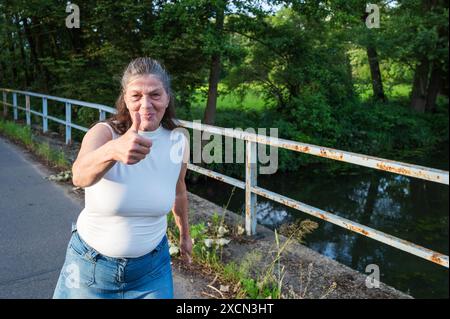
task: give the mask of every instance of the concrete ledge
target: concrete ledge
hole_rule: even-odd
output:
[[[341,299],[408,299],[412,297],[381,282],[379,288],[367,288],[365,283],[367,276],[318,253],[296,242],[290,245],[282,256],[281,263],[287,268],[284,282],[287,288],[291,286],[297,297],[310,298],[320,298],[326,294],[334,281],[337,287],[324,298]],[[255,269],[263,269],[265,265],[272,262],[276,249],[274,232],[263,226],[257,224],[257,238],[243,237],[239,242],[233,241],[224,249],[224,262],[234,261],[239,263],[252,252],[259,252],[264,257],[255,265]],[[214,212],[221,214],[225,213],[225,220],[228,225],[244,225],[244,218],[196,195],[189,193],[190,219],[192,223],[205,222],[210,220]],[[286,237],[280,235],[280,242],[285,242]],[[310,275],[309,284],[307,279]]]

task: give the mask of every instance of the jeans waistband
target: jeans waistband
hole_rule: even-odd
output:
[[[78,241],[81,247],[80,248],[84,251],[82,252],[89,260],[95,261],[99,258],[102,258],[112,262],[125,263],[134,261],[138,261],[142,259],[150,257],[160,250],[163,246],[167,240],[166,234],[155,249],[148,253],[142,256],[130,258],[126,257],[112,257],[104,255],[99,252],[92,247],[88,244],[80,237],[78,232],[76,223],[72,223],[72,235],[74,239]]]

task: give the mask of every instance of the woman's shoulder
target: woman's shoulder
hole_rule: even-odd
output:
[[[110,123],[107,122],[109,121],[101,121],[97,123],[93,128],[98,126],[103,127],[107,127],[108,130],[111,134],[111,138],[114,139],[118,135],[114,130]]]

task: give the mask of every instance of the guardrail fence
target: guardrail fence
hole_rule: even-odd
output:
[[[189,163],[188,169],[238,187],[245,191],[246,233],[250,236],[256,234],[256,205],[257,195],[267,198],[347,229],[371,238],[448,268],[450,259],[445,255],[352,221],[257,186],[257,172],[256,168],[258,143],[349,163],[438,183],[449,185],[449,172],[441,170],[420,166],[329,148],[251,133],[220,127],[179,120],[183,127],[244,140],[246,144],[246,173],[245,182]],[[87,132],[87,128],[74,124],[71,117],[71,111],[72,105],[87,107],[99,110],[99,120],[106,120],[106,113],[116,114],[116,109],[104,105],[46,95],[30,92],[0,88],[3,93],[3,114],[6,118],[9,106],[13,108],[13,119],[18,120],[18,109],[26,111],[26,125],[31,125],[31,113],[42,117],[42,126],[44,132],[48,131],[48,120],[54,121],[65,126],[65,140],[68,145],[71,141],[71,128]],[[57,101],[65,104],[65,119],[63,120],[48,115],[47,100]],[[31,109],[30,97],[37,97],[42,99],[42,112]],[[25,107],[17,105],[17,94],[25,96]],[[12,94],[12,104],[7,101],[8,94]]]

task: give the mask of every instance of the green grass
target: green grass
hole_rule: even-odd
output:
[[[267,105],[264,99],[260,93],[262,89],[255,85],[249,87],[245,89],[245,94],[241,94],[240,90],[236,90],[232,91],[228,90],[224,84],[219,83],[218,92],[217,109],[241,108],[239,109],[245,108],[246,109],[250,108],[256,110],[262,110]],[[207,98],[207,87],[206,86],[197,89],[193,97],[193,101],[192,105],[204,108],[206,104]]]
[[[201,222],[190,226],[190,234],[193,241],[193,248],[192,253],[193,261],[215,273],[221,282],[229,286],[234,298],[268,299],[278,299],[295,295],[283,294],[283,282],[285,274],[285,268],[281,263],[281,258],[288,246],[297,241],[301,242],[304,237],[312,232],[318,227],[317,223],[307,220],[293,224],[283,230],[287,238],[282,244],[275,230],[275,241],[276,245],[275,256],[252,250],[237,262],[233,261],[227,263],[223,263],[223,255],[224,245],[214,243],[207,245],[206,241],[226,239],[236,240],[238,236],[243,236],[243,227],[238,225],[233,226],[225,224],[225,213],[221,215],[214,211],[208,222]],[[176,246],[179,236],[179,231],[176,225],[174,216],[172,211],[168,216],[168,234],[170,245]],[[234,187],[228,200],[224,207],[225,212],[235,191]],[[260,264],[264,259],[263,268]]]
[[[245,96],[241,97],[236,93],[220,94],[217,101],[217,110],[236,109],[234,108],[242,109],[263,110],[266,104],[263,98],[255,91],[249,90]],[[194,107],[204,108],[206,104],[206,96],[201,93],[202,92],[197,92],[194,96],[195,102]]]
[[[217,121],[220,122],[222,116],[226,116],[226,112],[253,113],[263,112],[268,106],[268,104],[258,91],[257,87],[246,90],[245,95],[241,96],[238,91],[232,92],[226,91],[223,85],[219,84],[219,95],[217,101]],[[189,120],[202,119],[203,117],[207,99],[207,92],[206,88],[200,88],[193,94],[192,101],[190,108],[190,112],[188,112],[186,108],[181,107],[177,108],[177,116],[182,119]]]
[[[410,96],[411,90],[411,85],[407,84],[399,84],[394,86],[389,90],[388,90],[390,98],[407,98]]]
[[[268,107],[272,106],[276,102],[266,102],[259,92],[261,91],[256,87],[252,87],[246,90],[245,95],[241,96],[238,91],[234,92],[227,91],[224,86],[219,84],[219,96],[217,102],[217,111],[224,111],[233,109],[262,112]],[[385,85],[385,93],[388,98],[408,98],[411,91],[411,85],[403,83],[389,86]],[[193,102],[191,107],[197,117],[202,116],[206,104],[207,96],[207,92],[206,88],[199,88],[193,96]],[[361,100],[365,101],[371,98],[373,94],[371,83],[361,83],[359,84],[355,84],[355,89],[356,93]]]
[[[18,125],[13,122],[8,121],[4,121],[4,119],[0,120],[0,132],[6,136],[16,141],[23,143],[26,147],[30,147],[33,143],[31,135],[31,131],[30,127],[26,126],[25,127]]]
[[[395,84],[397,85],[387,86],[384,87],[385,93],[388,99],[388,100],[393,99],[408,99],[411,92],[411,84]],[[373,95],[373,90],[371,84],[355,84],[355,90],[358,96],[361,101],[365,102],[371,99]]]
[[[219,85],[219,96],[217,101],[216,120],[217,126],[221,123],[228,122],[227,119],[234,114],[238,114],[241,119],[250,118],[256,114],[261,114],[272,107],[276,102],[268,102],[263,98],[256,87],[246,90],[246,94],[242,96],[237,92],[227,92],[223,85]],[[177,108],[177,116],[182,119],[189,120],[202,119],[204,113],[207,97],[207,92],[205,88],[199,88],[193,97],[193,101],[189,114],[185,108]],[[385,86],[385,93],[388,99],[408,99],[411,91],[411,84],[397,84],[389,87]],[[355,91],[361,102],[366,102],[371,100],[373,93],[371,83],[365,84],[355,84]]]
[[[248,89],[247,94],[240,103],[234,103],[238,97],[238,93],[228,93],[224,90],[217,109],[215,123],[218,127],[243,128],[274,127],[278,128],[278,137],[290,140],[335,148],[347,151],[403,161],[415,161],[434,148],[441,142],[448,140],[448,101],[440,95],[436,114],[420,114],[411,110],[409,106],[410,84],[397,84],[386,87],[387,103],[378,103],[372,100],[372,88],[370,83],[354,85],[358,97],[338,106],[332,106],[321,102],[305,107],[301,103],[291,106],[291,114],[281,114],[269,103],[265,104],[263,97],[259,97],[257,88]],[[322,158],[299,154],[279,148],[279,164],[278,168],[279,172],[297,171],[302,167],[314,165],[333,174],[344,173],[355,169],[356,167],[326,160]],[[178,117],[187,120],[198,120],[203,118],[205,99],[197,98],[191,109],[181,108],[177,110]],[[208,169],[238,178],[243,178],[244,167],[240,164],[207,164]],[[200,90],[196,96],[204,96],[204,90]]]
[[[307,220],[289,226],[285,234],[287,239],[281,243],[277,230],[275,233],[275,247],[274,252],[269,254],[258,251],[250,251],[237,262],[233,261],[224,264],[222,257],[224,247],[214,244],[207,246],[204,240],[222,238],[217,230],[221,227],[232,230],[231,226],[225,224],[223,216],[214,213],[206,224],[202,222],[190,226],[190,233],[193,240],[193,261],[215,274],[221,283],[226,283],[234,293],[232,297],[256,299],[304,298],[306,294],[300,295],[288,290],[284,287],[285,267],[281,262],[282,257],[290,245],[297,241],[301,242],[303,238],[317,228],[317,223]],[[168,217],[168,234],[171,245],[177,245],[179,234],[172,212]],[[325,296],[335,288],[329,286],[329,292],[320,297]],[[232,238],[236,240],[236,233]]]
[[[52,149],[48,143],[40,143],[33,140],[31,130],[29,126],[22,126],[10,121],[6,121],[2,119],[0,121],[0,133],[13,140],[23,145],[28,149],[44,160],[49,164],[57,167],[64,170],[68,170],[72,167],[69,161],[66,157],[64,151],[59,151]]]
[[[194,242],[192,255],[193,261],[217,275],[221,282],[226,283],[234,293],[234,298],[249,298],[253,299],[278,298],[282,297],[278,282],[274,281],[273,277],[266,274],[255,278],[250,273],[250,269],[257,267],[254,263],[255,259],[253,255],[247,256],[238,264],[234,262],[226,263],[222,261],[223,246],[215,244],[208,246],[204,243],[207,238],[214,238],[218,228],[217,221],[217,215],[213,215],[208,227],[203,223],[191,225],[190,230],[191,236]],[[168,232],[171,244],[178,242],[177,230],[174,221],[173,214],[169,214],[168,225]],[[272,267],[269,271],[273,271]]]

